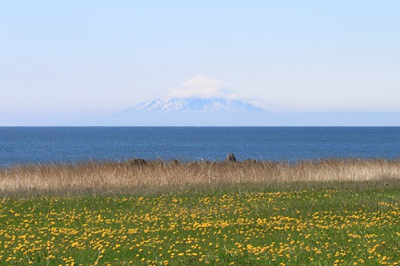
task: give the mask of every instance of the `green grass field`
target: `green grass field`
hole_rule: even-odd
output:
[[[85,195],[70,197],[66,196],[6,197],[0,203],[0,265],[336,265],[397,265],[400,261],[400,181],[380,182],[295,183],[285,186],[243,186],[235,185],[218,188],[191,189],[172,192],[147,193],[131,195]]]

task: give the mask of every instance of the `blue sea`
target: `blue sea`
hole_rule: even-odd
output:
[[[274,161],[286,161],[293,162],[301,160],[311,160],[329,158],[380,158],[391,159],[400,158],[400,127],[0,127],[0,167],[6,167],[19,164],[42,163],[73,163],[91,160],[98,161],[123,161],[131,158],[156,159],[167,160],[178,159],[184,161],[199,160],[208,160],[217,161],[224,160],[228,153],[234,153],[238,160],[251,159]]]

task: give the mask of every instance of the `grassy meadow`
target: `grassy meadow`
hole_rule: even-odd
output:
[[[295,164],[250,161],[233,163],[219,162],[198,162],[186,163],[153,161],[144,163],[136,161],[118,163],[104,162],[100,163],[92,162],[70,165],[37,165],[17,166],[0,170],[0,259],[1,265],[359,265],[397,265],[400,261],[400,161],[348,159],[299,162]]]

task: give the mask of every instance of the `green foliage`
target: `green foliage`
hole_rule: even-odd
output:
[[[345,188],[339,189],[333,185],[305,186],[299,189],[281,187],[277,188],[226,188],[207,190],[196,190],[159,194],[66,197],[6,198],[0,202],[0,260],[9,265],[190,265],[351,265],[363,264],[368,265],[388,264],[393,266],[400,261],[400,222],[399,190],[392,187],[358,186],[342,183]]]

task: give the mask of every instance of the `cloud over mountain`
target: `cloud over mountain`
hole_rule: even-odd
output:
[[[239,94],[228,88],[228,85],[223,81],[202,75],[197,75],[183,82],[176,87],[170,88],[166,94],[166,98],[212,98],[235,99],[243,99],[248,97]]]

